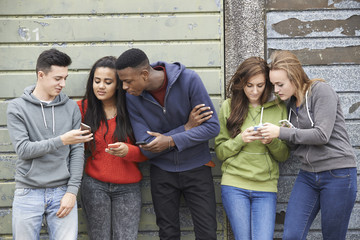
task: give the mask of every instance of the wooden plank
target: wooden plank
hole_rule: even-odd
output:
[[[283,42],[281,45],[273,46],[268,46],[268,56],[271,56],[272,52],[279,50],[289,50],[295,54],[299,59],[304,66],[309,65],[329,65],[350,64],[360,64],[360,45],[350,46],[343,46],[339,47],[335,46],[320,48],[305,47],[298,49],[287,49],[287,47],[283,48]],[[297,44],[298,47],[301,44]],[[287,44],[292,44],[291,42]]]
[[[0,19],[0,32],[8,33],[1,36],[0,43],[17,43],[56,42],[60,43],[67,42],[88,42],[137,41],[154,41],[187,40],[217,40],[221,39],[221,34],[220,15],[193,15],[165,15],[155,16],[151,15],[141,16],[140,15],[128,17],[122,16],[96,16],[90,17],[86,16],[82,17],[75,16],[67,17],[58,17],[36,18],[21,17],[6,19]],[[136,27],[136,31],[132,30]]]
[[[11,207],[14,197],[15,183],[13,182],[4,182],[0,183],[0,197],[1,195],[0,202],[0,207]]]
[[[74,1],[52,0],[54,1],[32,0],[28,1],[0,0],[0,15],[42,15],[73,14],[115,14],[148,13],[160,13],[164,12],[166,13],[189,12],[217,12],[221,11],[221,7],[222,1],[194,0],[174,0],[170,1],[166,0],[153,0],[148,2],[141,0],[136,0],[128,1],[124,0],[120,1],[117,0],[97,1],[90,0]]]
[[[336,91],[341,92],[360,92],[360,65],[333,65],[331,66],[304,66],[305,71],[311,79],[316,78],[322,78],[326,80]]]
[[[13,149],[9,134],[8,135],[8,130],[5,128],[0,128],[0,152],[14,152],[14,149]]]
[[[36,77],[35,72],[28,72],[24,73],[18,72],[14,72],[0,73],[0,80],[2,87],[0,90],[0,94],[1,98],[5,99],[9,98],[13,98],[21,96],[25,87],[36,84]],[[86,71],[81,71],[77,72],[73,71],[69,71],[69,75],[66,82],[66,88],[62,91],[71,97],[82,97],[85,93],[85,89],[88,76],[90,70]],[[195,71],[199,74],[209,94],[220,94],[221,92],[219,87],[222,81],[221,72],[219,69],[196,69]],[[0,102],[0,113],[2,110],[2,106]],[[1,121],[2,115],[0,115],[0,125]]]
[[[0,126],[5,126],[7,121],[7,117],[6,113],[7,109],[7,102],[1,101],[0,102]]]
[[[53,45],[46,45],[42,44],[37,46],[32,45],[28,46],[21,45],[16,47],[0,46],[0,59],[6,59],[6,61],[0,61],[0,71],[23,70],[34,70],[36,65],[37,58],[42,51],[49,49],[53,47],[68,54],[74,60],[69,69],[89,69],[94,62],[103,56],[114,55],[117,57],[123,52],[131,48],[139,48],[146,52],[151,63],[160,60],[170,62],[180,62],[189,68],[203,67],[210,68],[215,67],[220,68],[222,64],[221,53],[221,42],[176,42],[168,43],[157,42],[155,43],[139,43],[117,44],[83,44],[79,45],[75,44]]]
[[[317,11],[308,11],[286,12],[270,12],[266,15],[267,35],[268,38],[281,38],[304,37],[341,37],[360,36],[360,10],[348,10],[328,11],[321,10]]]
[[[15,163],[18,158],[17,155],[13,154],[1,154],[0,157],[0,180],[6,180],[4,181],[14,180],[15,168]],[[3,202],[1,198],[0,202]],[[1,205],[3,203],[0,203],[0,207]]]
[[[353,9],[360,8],[360,4],[359,1],[339,0],[332,1],[324,0],[298,1],[300,0],[267,0],[265,6],[266,9],[271,10],[297,10],[320,9]]]
[[[341,106],[344,115],[346,119],[349,119],[360,120],[360,99],[359,97],[360,93],[341,93],[343,94],[339,94]]]

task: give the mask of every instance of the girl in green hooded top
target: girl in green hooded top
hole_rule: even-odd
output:
[[[252,57],[245,60],[238,68],[228,85],[229,98],[223,103],[219,113],[220,133],[215,139],[215,149],[217,157],[223,162],[222,167],[223,174],[221,183],[222,199],[225,210],[231,224],[235,239],[273,239],[275,223],[277,190],[279,171],[278,162],[285,161],[289,156],[289,150],[285,142],[278,139],[263,139],[257,128],[266,122],[279,125],[279,120],[286,119],[287,113],[285,105],[272,95],[272,86],[269,80],[269,70],[266,62],[262,58]]]

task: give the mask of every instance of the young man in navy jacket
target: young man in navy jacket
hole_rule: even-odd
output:
[[[187,69],[180,63],[157,62],[150,65],[146,55],[141,49],[130,49],[121,54],[117,61],[116,66],[119,77],[123,84],[123,89],[127,91],[126,98],[128,111],[136,140],[148,143],[140,146],[143,152],[150,160],[151,164],[150,172],[152,197],[156,215],[160,239],[180,239],[179,207],[180,203],[180,196],[183,195],[192,215],[196,239],[204,239],[209,240],[216,239],[216,207],[213,180],[211,172],[211,157],[208,145],[208,140],[218,135],[220,129],[218,119],[212,103],[206,90],[200,78],[194,71]]]

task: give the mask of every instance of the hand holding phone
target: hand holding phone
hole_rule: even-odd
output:
[[[255,125],[253,131],[259,131],[257,130],[263,126],[263,125],[264,124],[260,124],[256,126]]]
[[[280,120],[279,122],[282,127],[293,128],[295,128],[291,122],[285,119],[284,120]]]
[[[149,144],[145,141],[138,141],[134,144],[139,145],[144,145]]]
[[[89,130],[89,133],[83,135],[87,135],[91,133],[91,127],[83,123],[81,123],[80,129],[82,130],[80,131]]]

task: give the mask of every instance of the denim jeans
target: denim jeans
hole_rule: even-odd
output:
[[[318,212],[321,211],[321,227],[324,240],[341,240],[346,238],[346,234],[351,213],[355,202],[357,189],[357,175],[356,168],[345,168],[315,173],[300,170],[292,191],[286,212],[284,229],[283,240],[287,240],[294,239],[299,240],[306,239],[309,229]]]
[[[272,240],[273,238],[275,223],[277,194],[274,192],[265,192],[248,190],[226,185],[221,185],[221,192],[223,205],[226,213],[231,225],[234,236],[236,240]]]
[[[210,167],[206,166],[202,166],[191,170],[180,172],[167,172],[151,164],[150,172],[151,182],[151,190],[154,207],[156,215],[156,220],[159,227],[159,236],[161,240],[180,240],[180,221],[179,216],[180,198],[182,194],[192,215],[196,240],[216,240],[216,231],[217,227],[216,216],[216,205],[213,180]]]
[[[125,184],[117,184],[102,182],[84,174],[81,187],[82,206],[87,220],[87,226],[89,238],[92,240],[109,240],[113,239],[120,240],[136,240],[137,236],[141,210],[141,198],[140,183]]]
[[[76,203],[70,214],[63,218],[58,218],[56,214],[60,207],[60,201],[66,192],[68,186],[63,186],[55,188],[31,189],[29,188],[16,189],[14,195],[12,219],[13,237],[14,240],[35,240],[39,239],[43,216],[45,216],[50,240],[66,239],[73,240],[77,239],[78,225],[78,220],[77,205]]]

